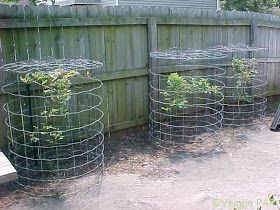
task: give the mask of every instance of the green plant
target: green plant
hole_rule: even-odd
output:
[[[244,59],[238,59],[234,58],[232,64],[234,75],[237,79],[236,87],[236,91],[238,99],[238,103],[243,102],[247,103],[251,103],[252,102],[252,98],[250,94],[250,90],[248,88],[253,81],[253,79],[257,72],[256,67],[257,67],[257,63],[256,59],[248,59],[242,58]]]
[[[169,111],[175,108],[182,109],[188,104],[188,102],[185,97],[185,91],[187,88],[187,82],[181,75],[180,77],[177,73],[173,73],[168,76],[167,84],[167,88],[166,89],[163,93],[164,96],[165,106],[161,108],[166,111]]]
[[[271,210],[271,208],[280,210],[280,201],[279,196],[273,195],[274,194],[269,194],[268,197],[269,198],[262,201],[263,200],[259,200],[261,204],[261,206],[258,206],[257,209],[258,210],[266,209],[268,206]],[[264,207],[266,208],[263,208]]]
[[[278,196],[271,194],[268,196],[269,205],[270,204],[275,207],[277,207],[277,209],[280,209],[280,201],[279,196],[277,199],[276,197]]]
[[[165,105],[161,108],[164,109],[162,110],[169,111],[184,109],[189,103],[189,102],[186,97],[188,93],[189,94],[196,92],[207,93],[211,94],[212,93],[216,93],[220,91],[220,87],[213,85],[211,85],[208,79],[200,78],[185,79],[184,77],[179,75],[176,73],[172,73],[168,76],[167,81],[167,86],[165,91],[163,92]]]
[[[34,131],[30,135],[30,141],[34,143],[39,141],[43,141],[48,143],[61,142],[64,138],[63,133],[58,126],[53,125],[54,119],[52,118],[59,116],[67,116],[68,112],[68,107],[71,96],[71,89],[70,91],[71,83],[71,78],[72,78],[80,74],[76,71],[66,71],[61,68],[58,68],[53,71],[46,73],[29,73],[20,78],[22,82],[28,85],[34,85],[41,89],[42,89],[42,93],[45,97],[44,106],[44,110],[39,114],[44,118],[44,122],[40,124],[40,127],[36,126],[33,126]]]

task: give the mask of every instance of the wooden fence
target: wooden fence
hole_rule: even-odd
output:
[[[192,48],[202,48],[219,44],[238,43],[254,45],[269,48],[267,52],[259,54],[260,59],[265,56],[269,56],[267,60],[269,68],[269,95],[280,94],[280,73],[279,68],[280,58],[280,17],[244,12],[231,12],[164,8],[156,7],[103,7],[87,6],[51,7],[41,6],[35,7],[9,6],[0,6],[0,65],[12,62],[31,59],[38,59],[50,56],[57,58],[75,58],[79,57],[98,60],[104,62],[104,68],[97,73],[97,77],[104,81],[104,85],[101,92],[105,100],[104,106],[105,114],[104,121],[109,131],[116,131],[147,123],[148,115],[148,67],[154,64],[149,57],[149,52],[155,49],[162,49],[171,47]],[[3,122],[6,114],[1,109],[0,114],[0,149],[5,144],[6,140],[5,126]],[[0,71],[0,87],[5,83],[4,75]],[[6,97],[0,92],[0,106],[2,106]]]

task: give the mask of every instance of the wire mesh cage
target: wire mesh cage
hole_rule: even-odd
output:
[[[231,67],[228,68],[226,75],[222,76],[221,80],[225,83],[224,94],[225,98],[224,103],[224,109],[223,113],[224,117],[223,124],[227,126],[253,125],[259,122],[262,122],[266,113],[266,105],[267,101],[266,97],[267,91],[267,65],[264,63],[258,63],[255,58],[234,58]]]
[[[83,59],[70,60],[64,59],[48,59],[46,60],[22,62],[8,64],[1,67],[6,74],[9,82],[1,88],[8,96],[8,100],[4,107],[7,113],[6,124],[8,128],[8,132],[10,159],[18,173],[18,179],[17,183],[21,186],[23,190],[29,193],[47,196],[55,194],[65,194],[74,189],[78,191],[79,187],[74,187],[80,182],[75,182],[75,178],[91,173],[93,173],[97,176],[103,173],[103,155],[104,145],[103,126],[102,119],[103,113],[100,107],[103,100],[99,93],[102,86],[102,82],[94,77],[95,70],[102,67],[102,63]]]
[[[247,59],[244,57],[251,57],[256,52],[266,50],[263,48],[238,44],[231,44],[227,46],[220,45],[200,50],[172,48],[164,50],[153,51],[150,55],[160,67],[150,68],[150,139],[158,144],[159,146],[168,147],[175,145],[184,145],[197,139],[206,138],[206,136],[218,133],[223,125],[235,125],[255,123],[257,119],[261,119],[265,115],[266,103],[266,65],[259,65],[255,59]],[[232,60],[231,65],[222,62],[227,62]],[[238,55],[242,59],[237,59]],[[197,63],[203,64],[205,65],[197,65]],[[210,66],[209,63],[215,63]]]
[[[227,54],[231,54],[231,57],[225,68],[227,73],[219,78],[226,85],[223,92],[225,99],[223,104],[224,108],[223,115],[224,118],[223,125],[237,126],[244,125],[252,125],[261,122],[266,113],[266,106],[267,98],[266,100],[267,88],[267,64],[264,58],[264,62],[260,63],[255,57],[260,56],[265,58],[265,54],[259,54],[267,49],[261,47],[236,44],[237,45],[221,46],[216,46],[211,48],[211,50],[217,50]]]
[[[183,149],[186,144],[195,141],[203,135],[205,139],[209,135],[217,134],[222,127],[223,115],[222,117],[223,106],[222,106],[224,97],[222,92],[224,85],[218,78],[226,73],[224,69],[219,67],[207,65],[191,65],[182,64],[157,67],[150,69],[150,109],[149,122],[150,140],[157,145],[161,147]],[[191,59],[192,55],[188,54],[187,59]],[[183,56],[178,56],[180,61]],[[159,53],[153,53],[152,56]],[[176,54],[181,54],[176,51]]]

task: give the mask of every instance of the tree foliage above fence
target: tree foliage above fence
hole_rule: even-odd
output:
[[[230,10],[247,11],[261,12],[266,13],[270,13],[274,7],[279,5],[279,0],[224,0],[223,8],[226,10]]]

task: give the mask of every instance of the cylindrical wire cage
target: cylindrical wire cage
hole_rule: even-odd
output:
[[[186,143],[191,143],[202,137],[206,138],[210,135],[217,134],[222,127],[223,96],[222,91],[224,84],[216,78],[225,74],[225,70],[219,67],[204,65],[175,65],[171,66],[166,66],[150,68],[150,105],[149,126],[150,140],[157,145],[161,147],[183,149]],[[187,89],[192,85],[193,89]],[[214,92],[211,88],[215,88]]]
[[[98,68],[102,67],[102,63],[95,61],[80,59],[73,60],[61,59],[47,59],[49,60],[31,61],[7,64],[1,67],[6,73],[8,80],[13,80],[2,87],[3,92],[8,95],[8,100],[4,107],[7,113],[6,124],[8,128],[8,132],[10,159],[18,173],[18,179],[17,183],[28,193],[46,196],[51,196],[55,193],[64,194],[71,193],[73,190],[78,191],[80,187],[74,187],[80,183],[74,181],[75,178],[91,173],[97,176],[103,173],[103,153],[104,147],[103,124],[102,122],[103,112],[100,107],[103,100],[99,94],[102,86],[102,82],[92,76]]]
[[[236,72],[233,67],[228,68],[226,75],[222,76],[221,79],[225,84],[224,93],[225,100],[224,101],[224,109],[223,114],[224,118],[223,123],[226,127],[227,126],[253,125],[257,123],[262,122],[266,114],[267,98],[266,99],[267,91],[267,75],[266,64],[257,63],[253,70],[255,72],[245,70],[241,73]],[[248,62],[252,61],[252,59],[241,59],[242,62]]]
[[[267,100],[266,96],[267,92],[267,64],[264,59],[264,63],[259,63],[256,57],[257,54],[266,50],[265,48],[236,44],[238,45],[220,46],[213,47],[210,49],[221,51],[225,53],[232,53],[232,57],[230,65],[226,69],[226,74],[218,78],[225,84],[224,93],[225,100],[223,104],[224,108],[223,115],[224,118],[223,125],[228,126],[253,125],[257,123],[261,123],[266,113],[266,106]]]
[[[172,48],[164,50],[159,50],[151,52],[150,56],[158,62],[162,67],[150,68],[150,138],[153,142],[157,142],[158,146],[168,147],[172,145],[183,145],[207,134],[218,133],[222,127],[222,124],[229,125],[237,124],[235,125],[254,123],[254,120],[262,118],[265,114],[266,104],[266,69],[249,69],[253,66],[247,66],[245,59],[241,60],[242,68],[248,67],[248,70],[238,72],[228,68],[228,65],[218,65],[218,63],[223,63],[230,54],[238,54],[243,57],[252,57],[253,53],[264,49],[253,46],[249,46],[240,44],[233,44],[226,46],[215,46],[201,50]],[[216,65],[208,66],[209,62],[214,63],[217,61]],[[213,91],[213,87],[219,87],[219,91]],[[205,64],[200,66],[196,65],[198,62]],[[185,64],[194,62],[193,66]],[[243,81],[247,78],[247,82]]]

